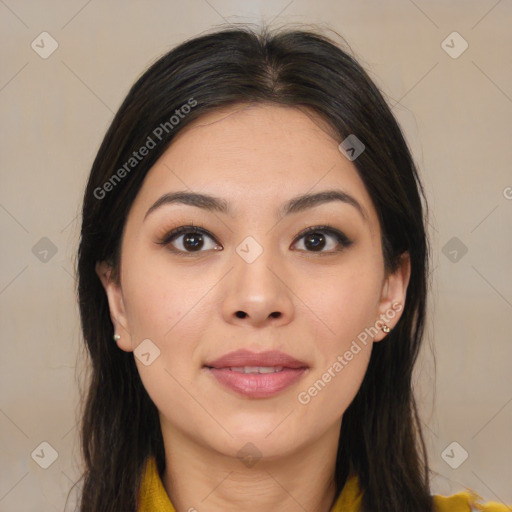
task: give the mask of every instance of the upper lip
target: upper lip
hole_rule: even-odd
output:
[[[257,367],[269,367],[280,366],[288,368],[304,368],[309,366],[306,363],[290,356],[287,354],[276,350],[256,353],[245,349],[241,349],[228,353],[213,361],[205,363],[205,366],[215,368],[242,367],[248,366]]]

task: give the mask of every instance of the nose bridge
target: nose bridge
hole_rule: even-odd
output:
[[[266,247],[252,236],[248,236],[236,247],[233,261],[234,267],[230,275],[224,307],[224,314],[227,320],[246,318],[252,322],[262,323],[270,318],[290,318],[292,311],[292,303],[289,290],[284,283],[284,279],[279,276],[281,265],[279,265],[279,256],[274,254],[270,246]],[[269,244],[270,237],[265,240]]]
[[[235,267],[234,272],[234,276],[237,282],[241,285],[240,288],[246,288],[246,292],[253,293],[263,293],[267,295],[277,292],[278,285],[275,273],[270,270],[276,266],[277,259],[273,253],[270,244],[269,239],[266,239],[265,246],[252,236],[248,236],[235,248],[236,256],[234,260]]]

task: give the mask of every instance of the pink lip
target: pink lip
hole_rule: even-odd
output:
[[[225,355],[220,358],[205,365],[211,374],[223,385],[239,394],[252,398],[264,398],[272,396],[287,388],[300,379],[308,367],[307,364],[279,351],[270,351],[259,353],[254,353],[247,350],[239,350]],[[283,370],[273,373],[253,373],[247,374],[231,370],[232,367],[245,367],[243,366],[261,367],[282,366]]]
[[[205,366],[218,369],[223,368],[247,366],[282,366],[286,368],[306,368],[309,366],[304,362],[296,359],[280,351],[269,351],[257,353],[249,351],[245,349],[241,349],[227,354],[211,362],[205,364]]]

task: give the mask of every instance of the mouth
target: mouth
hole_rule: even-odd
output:
[[[245,350],[239,350],[225,355],[218,359],[203,365],[215,379],[219,383],[237,394],[251,398],[265,398],[273,396],[295,383],[302,377],[309,367],[306,363],[279,351],[271,351],[256,353]]]
[[[307,363],[299,360],[283,352],[277,351],[268,351],[257,353],[245,349],[241,349],[224,355],[213,361],[205,363],[205,367],[219,369],[226,368],[243,369],[250,368],[256,368],[267,369],[272,368],[277,369],[286,368],[295,369],[308,367]],[[258,373],[253,370],[249,373]],[[272,373],[264,371],[260,373]]]

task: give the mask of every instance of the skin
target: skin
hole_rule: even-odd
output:
[[[238,105],[203,116],[180,132],[148,174],[127,218],[122,244],[120,282],[113,281],[107,263],[99,263],[96,268],[108,296],[112,321],[121,338],[117,343],[120,349],[131,352],[146,338],[160,349],[160,354],[148,367],[135,357],[142,382],[159,411],[167,466],[162,481],[177,511],[252,511],[256,510],[328,512],[335,493],[333,478],[337,445],[343,413],[356,395],[367,368],[373,343],[386,339],[381,329],[325,386],[306,406],[297,401],[298,393],[306,391],[347,351],[358,334],[374,324],[396,304],[404,304],[411,266],[406,252],[400,268],[391,275],[385,271],[380,239],[381,233],[375,208],[354,166],[338,149],[339,142],[320,119],[310,112],[286,106],[262,105]],[[277,349],[307,363],[309,368],[298,382],[270,398],[247,398],[221,386],[202,365],[240,347],[257,352]],[[228,200],[235,215],[207,211],[190,205],[166,204],[143,218],[153,203],[165,193],[181,190],[206,193]],[[293,196],[339,188],[354,197],[365,210],[366,219],[350,204],[332,201],[280,218],[277,209]],[[305,228],[329,223],[354,242],[344,248],[327,232],[322,254],[307,246],[304,238],[296,238]],[[190,224],[203,226],[213,237],[203,236],[204,246],[198,253],[183,245],[185,236],[178,236],[170,246],[157,245],[173,227]],[[236,247],[250,235],[263,247],[263,254],[249,264],[236,253]],[[237,454],[250,441],[262,457],[249,468]],[[393,329],[400,317],[399,310],[385,323]]]

